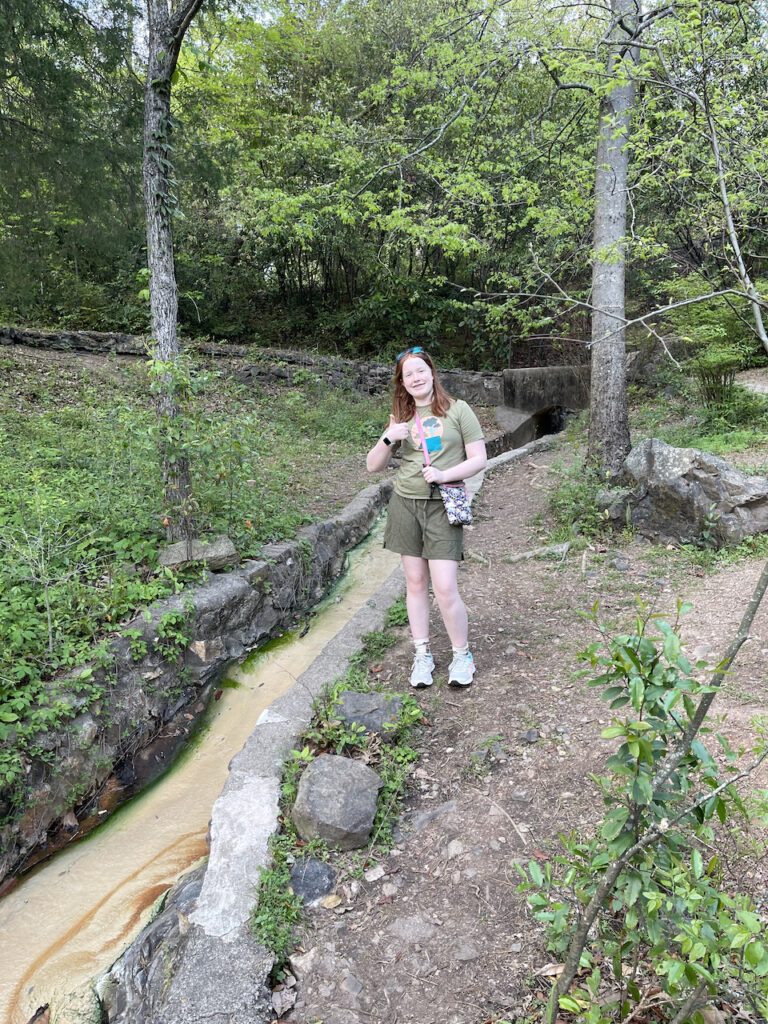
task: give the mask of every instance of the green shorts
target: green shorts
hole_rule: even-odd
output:
[[[388,506],[384,542],[384,547],[400,554],[424,558],[463,561],[463,527],[449,524],[442,501],[438,499],[411,499],[393,493]]]

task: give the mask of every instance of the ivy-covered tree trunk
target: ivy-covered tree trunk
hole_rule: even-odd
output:
[[[161,426],[160,432],[167,536],[169,540],[190,539],[197,534],[189,463],[179,446],[180,408],[176,397],[180,376],[177,365],[179,352],[177,330],[178,295],[175,276],[172,221],[171,102],[172,79],[185,33],[203,0],[184,0],[180,4],[167,0],[147,0],[149,46],[145,95],[143,179],[153,345],[153,356],[158,366],[157,412]]]
[[[593,316],[592,321],[591,390],[589,441],[589,456],[610,474],[617,473],[630,449],[626,391],[625,356],[625,261],[630,122],[635,101],[634,54],[628,40],[636,19],[637,7],[634,0],[611,0],[612,20],[607,68],[613,87],[601,98],[596,159],[592,287]]]

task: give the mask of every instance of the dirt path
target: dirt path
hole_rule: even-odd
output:
[[[471,612],[471,635],[478,671],[472,691],[455,693],[444,685],[450,649],[442,627],[435,630],[437,685],[419,696],[429,723],[418,740],[423,755],[415,771],[401,840],[383,862],[384,876],[367,882],[359,854],[337,857],[339,907],[312,909],[293,963],[298,980],[298,1002],[285,1019],[301,1024],[478,1024],[496,1020],[523,1021],[549,984],[535,973],[553,960],[517,889],[516,861],[545,860],[558,853],[558,832],[588,828],[601,817],[601,800],[587,774],[601,769],[614,744],[599,737],[610,718],[606,705],[573,674],[580,667],[575,655],[592,637],[578,613],[599,599],[607,621],[631,626],[635,594],[672,615],[678,595],[695,603],[684,633],[699,657],[706,649],[716,661],[733,633],[762,565],[752,560],[709,576],[683,565],[673,551],[660,552],[641,541],[568,556],[565,561],[539,560],[505,564],[505,556],[540,546],[548,522],[547,491],[553,486],[549,467],[569,456],[545,451],[496,471],[486,482],[479,500],[476,525],[466,535],[467,560],[461,569],[462,588]],[[751,741],[750,717],[768,711],[768,688],[764,669],[768,645],[768,607],[762,609],[717,708],[727,716],[721,728],[735,746]],[[380,674],[396,690],[406,690],[411,651],[405,628],[402,640],[387,656]],[[768,865],[732,863],[755,887],[766,887]]]

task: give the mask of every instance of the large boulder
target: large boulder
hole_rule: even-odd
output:
[[[359,762],[339,756],[322,754],[309,765],[302,776],[292,814],[292,818],[299,834],[306,842],[319,836],[332,848],[347,850],[362,847],[368,842],[376,812],[378,792],[384,783],[373,770]]]
[[[691,448],[675,448],[655,438],[643,440],[631,451],[624,464],[623,490],[607,493],[602,503],[616,523],[630,522],[642,535],[664,542],[706,540],[714,546],[739,543],[747,536],[768,531],[768,478],[745,475],[714,454]]]

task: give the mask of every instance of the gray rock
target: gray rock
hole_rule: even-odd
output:
[[[370,693],[363,693],[352,691],[344,691],[340,695],[335,713],[344,723],[361,725],[367,732],[378,734],[386,741],[391,742],[395,736],[397,721],[402,708],[402,698],[378,692]]]
[[[456,801],[448,801],[430,809],[416,812],[407,812],[402,815],[394,831],[394,839],[399,842],[404,839],[410,834],[419,833],[431,822],[437,818],[454,811],[456,807]]]
[[[739,543],[748,536],[768,531],[768,479],[756,476],[746,476],[715,455],[690,448],[674,448],[657,439],[645,439],[631,451],[624,464],[624,475],[631,488],[619,509],[615,503],[607,510],[612,519],[624,520],[628,518],[640,533],[662,542],[705,539],[714,546]]]
[[[480,952],[474,944],[470,942],[459,942],[456,947],[455,958],[462,962],[469,962],[476,959],[480,956]]]
[[[362,991],[364,986],[362,982],[352,974],[348,974],[341,983],[340,988],[343,991],[356,998]]]
[[[218,571],[239,565],[239,556],[233,543],[229,537],[219,536],[210,539],[183,541],[178,542],[163,550],[160,554],[158,560],[161,565],[169,567],[177,567],[193,562],[202,561],[212,571]]]
[[[336,879],[336,873],[330,865],[313,857],[300,858],[292,867],[290,873],[291,887],[296,895],[307,905],[312,906],[333,890]]]
[[[532,728],[520,735],[520,739],[532,744],[536,743],[540,737],[539,731]]]
[[[297,797],[292,814],[293,821],[301,837],[308,841],[316,837],[323,839],[331,846],[343,850],[354,849],[365,845],[368,841],[376,812],[377,798],[382,782],[378,775],[365,765],[346,758],[324,754],[314,760],[305,771],[299,784]]]
[[[434,926],[419,915],[413,915],[396,919],[388,926],[387,930],[390,934],[407,942],[412,943],[422,942],[432,937],[436,930]]]
[[[204,868],[200,868],[181,880],[168,895],[163,911],[107,973],[99,979],[96,986],[106,1019],[112,1024],[186,1024],[193,1019],[205,1019],[223,1024],[267,1024],[273,1018],[268,991],[263,983],[275,959],[254,940],[247,926],[233,933],[227,943],[222,943],[190,925],[189,916],[199,895]]]

